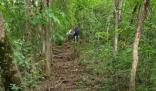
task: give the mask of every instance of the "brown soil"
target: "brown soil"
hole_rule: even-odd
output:
[[[40,85],[36,88],[31,91],[99,91],[98,89],[100,81],[100,80],[96,79],[98,78],[93,76],[95,75],[90,75],[86,69],[86,66],[84,65],[80,65],[79,62],[78,58],[75,58],[74,55],[73,47],[71,43],[65,43],[60,46],[57,46],[53,48],[53,59],[51,69],[51,73],[52,73],[49,79],[45,81]]]

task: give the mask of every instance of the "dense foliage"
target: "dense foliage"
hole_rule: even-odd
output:
[[[42,71],[44,70],[44,63],[45,59],[43,49],[44,41],[44,29],[41,27],[47,25],[49,26],[49,34],[50,44],[55,45],[62,44],[67,39],[66,32],[80,23],[81,31],[82,31],[80,36],[82,43],[77,46],[80,51],[80,63],[87,65],[88,68],[92,70],[91,72],[97,76],[101,75],[105,78],[99,87],[101,91],[125,91],[128,89],[130,76],[130,72],[132,61],[132,45],[134,38],[137,23],[141,6],[143,0],[123,0],[121,11],[121,18],[119,28],[118,30],[119,36],[118,52],[116,57],[113,57],[113,50],[114,32],[115,28],[114,23],[115,19],[114,10],[113,0],[53,0],[49,7],[45,7],[41,5],[43,3],[42,0],[29,0],[26,2],[23,0],[0,0],[0,11],[3,15],[4,19],[4,26],[6,34],[9,39],[12,48],[14,53],[14,58],[19,67],[20,71],[22,75],[23,82],[21,87],[17,87],[14,85],[12,85],[12,89],[16,91],[21,88],[32,87],[37,85],[42,78],[43,80],[45,75]],[[151,0],[144,26],[142,30],[141,41],[139,47],[139,65],[137,70],[136,83],[136,91],[155,91],[156,79],[155,65],[156,65],[155,59],[156,57],[156,37],[155,39],[156,33],[156,10],[156,2],[153,0]],[[45,16],[49,17],[46,21]]]

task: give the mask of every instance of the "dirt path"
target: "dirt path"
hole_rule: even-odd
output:
[[[64,43],[63,45],[54,47],[53,50],[53,59],[51,71],[51,76],[48,81],[43,82],[41,86],[40,86],[35,90],[31,90],[34,91],[98,91],[96,86],[100,85],[99,84],[97,80],[91,74],[90,76],[86,70],[86,67],[84,65],[80,65],[78,60],[75,57],[74,59],[74,55],[72,47],[70,43]],[[96,85],[97,84],[99,85]]]
[[[73,90],[78,89],[77,86],[79,84],[77,84],[81,79],[81,75],[84,71],[84,66],[80,65],[79,64],[78,60],[75,59],[72,51],[73,50],[70,44],[68,43],[64,43],[63,45],[53,49],[57,49],[55,50],[54,51],[54,60],[52,70],[53,70],[52,73],[54,74],[52,78],[53,83],[52,84],[51,91],[75,91]]]

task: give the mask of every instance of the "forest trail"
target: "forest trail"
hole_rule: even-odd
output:
[[[80,75],[84,72],[85,66],[79,65],[78,59],[77,61],[75,57],[74,59],[74,54],[72,50],[73,50],[71,46],[73,45],[70,43],[64,43],[63,45],[55,47],[53,50],[54,55],[53,58],[54,56],[53,60],[54,59],[52,67],[52,73],[54,74],[52,78],[53,84],[52,82],[52,87],[50,88],[51,90],[49,91],[73,91],[74,89],[78,89],[77,86],[79,84],[77,84],[81,79]]]
[[[94,77],[93,75],[88,74],[89,72],[87,70],[85,65],[81,65],[78,59],[79,58],[74,58],[73,45],[73,44],[67,42],[59,46],[55,46],[53,49],[53,58],[51,72],[52,73],[49,79],[49,80],[43,82],[40,86],[35,89],[31,90],[34,91],[100,91],[98,90],[97,90],[99,85],[100,80],[96,79],[98,77]]]

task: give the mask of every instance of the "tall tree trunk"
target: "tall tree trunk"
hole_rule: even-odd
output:
[[[50,26],[46,25],[44,26],[45,38],[45,51],[46,65],[46,75],[49,76],[50,74],[50,58],[51,60],[50,55],[50,46],[49,33],[49,28],[48,27]],[[47,18],[46,17],[46,19],[47,19]]]
[[[129,91],[135,91],[135,83],[136,73],[138,62],[138,58],[139,60],[138,55],[138,49],[141,33],[141,29],[142,29],[145,18],[145,16],[147,12],[147,10],[149,3],[150,0],[144,0],[144,2],[142,8],[140,12],[140,15],[137,28],[134,41],[133,44],[133,49],[132,54],[133,60],[131,72],[130,82],[129,87]]]
[[[118,39],[119,33],[118,35],[119,26],[121,15],[121,11],[123,0],[114,0],[114,5],[115,19],[115,30],[114,43],[114,53],[113,51],[114,55],[115,57],[118,51]]]
[[[1,73],[3,80],[3,81],[5,88],[6,91],[11,91],[11,87],[10,86],[11,84],[20,85],[21,83],[21,76],[20,71],[19,71],[17,66],[15,62],[14,64],[13,57],[13,53],[8,39],[6,35],[5,37],[5,33],[3,27],[3,22],[2,15],[0,15],[0,53],[1,51],[0,56],[0,66],[2,70],[2,75]]]
[[[50,34],[49,29],[50,29],[49,26],[50,28],[49,23],[46,23],[44,26],[44,30],[45,38],[44,42],[46,43],[44,43],[45,47],[44,45],[45,49],[44,47],[45,51],[46,65],[45,69],[46,67],[45,72],[46,70],[46,76],[49,76],[50,74],[50,67],[51,63],[50,65],[51,57],[51,51],[50,53],[51,49],[51,43],[49,37],[49,32]],[[47,8],[49,7],[50,1],[51,0],[45,0],[44,3],[44,7]],[[46,21],[49,22],[48,16],[49,15],[45,16]]]
[[[120,21],[121,19],[121,11],[123,0],[114,0],[113,3],[114,3],[114,7],[115,21],[115,28],[114,43],[114,48],[113,53],[115,59],[118,51],[118,39],[119,33],[118,33]],[[115,90],[119,91],[119,87],[118,80],[119,82],[118,76],[114,75],[116,76],[113,75],[112,77],[113,80],[112,85],[111,91],[115,91]],[[114,73],[112,74],[116,74],[116,69],[114,69],[113,72]],[[114,63],[112,63],[113,68],[114,67]]]

